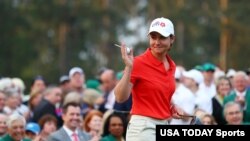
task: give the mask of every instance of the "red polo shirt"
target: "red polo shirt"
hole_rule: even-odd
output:
[[[167,72],[163,63],[155,58],[152,54],[149,47],[146,52],[139,56],[135,57],[131,77],[131,83],[133,83],[132,93],[133,103],[132,107],[131,114],[146,116],[158,119],[166,119],[171,117],[170,102],[173,94],[175,90],[175,80],[174,76],[175,70],[175,64],[171,58],[167,55],[166,57],[169,62],[170,66]]]

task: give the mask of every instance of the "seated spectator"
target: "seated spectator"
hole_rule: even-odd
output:
[[[6,123],[7,119],[7,115],[3,113],[0,113],[0,140],[7,132],[7,127]]]
[[[102,121],[103,113],[97,110],[92,110],[90,111],[89,111],[84,120],[84,125],[83,129],[87,132],[92,136],[92,138],[94,137],[98,139],[99,140],[101,133]]]
[[[4,113],[3,109],[5,105],[5,103],[6,97],[4,93],[0,91],[0,113]]]
[[[80,104],[82,99],[81,100],[81,95],[78,95],[80,94],[74,91],[67,93],[64,99],[63,104],[63,105],[67,105],[65,104],[73,102]]]
[[[6,113],[8,115],[14,114],[18,114],[22,115],[23,114],[19,113],[17,109],[18,109],[19,99],[19,97],[17,91],[15,91],[15,89],[10,88],[8,89],[4,92],[6,97],[5,106],[3,109],[4,113]]]
[[[56,110],[56,104],[60,103],[61,101],[62,92],[60,88],[55,86],[49,86],[44,92],[44,96],[40,102],[37,107],[35,107],[34,111],[34,115],[32,119],[32,122],[38,122],[41,117],[46,114],[50,114],[56,117],[58,121],[58,126],[60,126],[62,125],[62,121],[60,115],[59,116]]]
[[[25,133],[26,137],[32,140],[33,140],[37,137],[35,136],[38,136],[40,132],[40,128],[39,124],[33,122],[29,122],[29,124],[28,122],[25,129]]]
[[[45,141],[47,141],[47,139],[49,135],[57,130],[57,120],[54,116],[47,114],[43,116],[42,116],[40,120],[38,122],[41,128],[41,130],[40,134],[38,138],[40,138],[40,140]]]
[[[101,95],[100,92],[96,90],[91,88],[87,88],[84,92],[84,96],[82,98],[83,104],[81,105],[82,113],[82,114],[86,115],[89,111],[95,108],[96,104],[95,104],[98,98],[102,96]]]
[[[239,125],[243,124],[243,111],[240,104],[233,101],[229,101],[231,102],[226,103],[224,107],[224,116],[226,121],[228,125]]]
[[[226,103],[230,101],[234,101],[240,104],[243,111],[243,121],[249,123],[250,121],[250,89],[247,89],[247,84],[248,78],[244,71],[237,71],[233,78],[233,84],[234,88],[230,93],[229,95],[225,96],[225,97],[223,101],[224,106]]]
[[[226,122],[223,116],[223,103],[224,97],[226,97],[230,92],[232,88],[232,86],[230,80],[226,77],[220,77],[216,83],[216,89],[217,93],[216,94],[212,99],[212,115],[215,119],[217,123],[217,124],[221,125],[225,125],[226,123]]]
[[[62,97],[63,100],[65,96],[66,96],[66,94],[70,92],[70,82],[69,84],[70,80],[68,75],[62,75],[59,80],[59,86],[62,90],[63,96],[62,95],[63,99]]]
[[[32,141],[29,139],[25,138],[25,130],[26,122],[24,117],[18,114],[14,114],[10,115],[7,121],[8,132],[5,136],[0,139],[0,141]]]
[[[107,119],[105,123],[104,124],[103,134],[102,137],[104,137],[100,140],[103,141],[124,141],[125,139],[124,140],[125,135],[126,125],[124,117],[123,117],[120,115],[116,113],[112,113]]]
[[[90,135],[85,132],[78,129],[79,126],[81,121],[80,109],[80,105],[77,103],[68,103],[65,105],[63,105],[63,112],[62,116],[63,120],[63,125],[60,129],[53,133],[48,137],[47,141],[76,141],[74,140],[81,141],[88,141],[91,139]]]
[[[25,95],[24,98],[25,102],[24,100],[24,104],[27,104],[29,99],[30,99],[31,94],[36,93],[40,93],[42,96],[42,94],[45,90],[46,89],[48,84],[47,83],[43,76],[39,75],[38,75],[36,76],[32,79],[32,80],[30,88],[30,92],[29,92],[30,94],[29,95]]]
[[[35,106],[36,108],[42,99],[42,94],[39,92],[34,92],[36,93],[31,93],[30,98],[28,101],[28,105],[30,110],[29,120],[31,120],[33,118]]]
[[[22,79],[15,77],[17,78],[12,78],[12,82],[13,86],[18,94],[18,105],[17,110],[20,114],[24,116],[26,120],[28,120],[30,111],[29,110],[28,106],[24,104],[23,105],[24,95],[25,85]]]
[[[205,114],[201,117],[201,121],[203,125],[217,125],[217,124],[213,116],[209,114]]]

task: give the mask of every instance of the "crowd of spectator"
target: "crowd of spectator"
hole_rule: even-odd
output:
[[[83,69],[79,67],[74,67],[70,69],[68,74],[60,77],[58,83],[52,85],[46,82],[46,79],[40,75],[34,77],[30,88],[26,88],[25,82],[20,78],[2,77],[0,80],[0,141],[18,140],[27,141],[31,140],[36,141],[106,141],[124,141],[127,127],[130,116],[130,111],[132,104],[132,99],[131,95],[123,104],[115,101],[114,89],[117,83],[122,78],[122,71],[115,72],[114,70],[106,68],[102,69],[96,78],[86,80],[86,77]],[[238,125],[250,123],[250,69],[246,70],[237,70],[231,69],[224,71],[218,67],[211,63],[205,63],[187,70],[182,66],[177,66],[175,73],[176,89],[172,99],[172,103],[183,109],[188,116],[183,119],[171,119],[169,124],[174,125],[178,124],[189,125],[193,117],[197,117],[203,125],[221,125],[234,124]],[[25,90],[30,92],[25,94]]]

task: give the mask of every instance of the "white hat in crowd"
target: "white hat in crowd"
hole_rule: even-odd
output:
[[[59,80],[59,83],[62,84],[70,80],[69,78],[70,77],[66,75],[62,75]]]
[[[203,82],[204,78],[201,72],[195,69],[190,70],[185,72],[183,72],[183,76],[189,78],[193,79],[197,84],[201,84]]]
[[[174,35],[174,26],[173,24],[169,19],[161,17],[162,18],[157,18],[152,21],[149,29],[149,35],[152,32],[157,32],[161,34],[162,36],[167,37],[170,35]]]
[[[226,75],[226,77],[231,78],[229,77],[234,77],[234,76],[236,73],[237,72],[233,69],[229,69]]]
[[[70,78],[76,73],[84,74],[82,73],[84,73],[82,69],[79,67],[74,67],[72,68],[71,68],[69,72],[69,76]]]

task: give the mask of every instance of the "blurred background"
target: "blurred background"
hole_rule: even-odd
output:
[[[83,68],[87,78],[93,78],[102,67],[107,67],[118,71],[123,69],[124,65],[122,62],[119,48],[113,45],[123,42],[128,46],[133,47],[135,56],[141,53],[148,47],[147,33],[149,25],[152,20],[158,17],[165,17],[171,19],[175,26],[175,31],[177,39],[170,53],[177,64],[184,66],[188,69],[206,62],[211,62],[225,71],[230,68],[239,69],[243,70],[250,67],[249,59],[250,53],[250,18],[248,17],[250,12],[250,5],[248,0],[150,0],[128,0],[124,1],[116,0],[0,0],[0,76],[16,77],[20,77],[29,85],[32,78],[38,74],[43,75],[50,83],[57,83],[60,76],[64,74],[68,74],[69,69],[74,66],[78,66]]]

